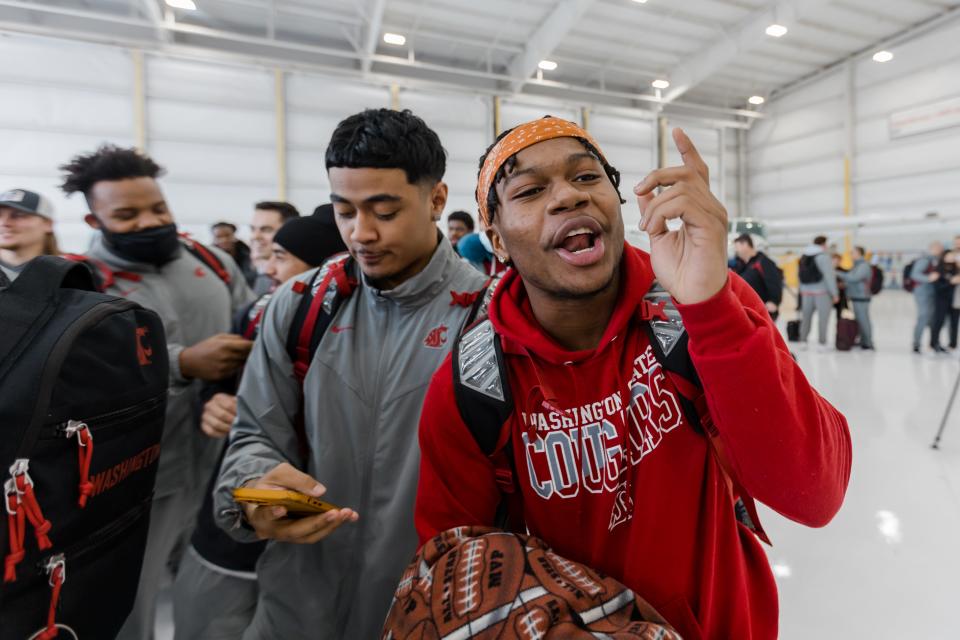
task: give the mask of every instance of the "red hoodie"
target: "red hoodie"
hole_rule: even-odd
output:
[[[648,255],[627,245],[624,252],[620,296],[607,330],[596,349],[571,353],[560,346],[535,321],[521,278],[514,271],[506,276],[491,302],[490,318],[501,337],[515,409],[508,421],[527,527],[561,555],[611,574],[650,602],[687,639],[764,640],[777,638],[778,604],[775,582],[760,543],[735,517],[733,495],[706,439],[688,424],[678,402],[679,395],[654,356],[637,307],[654,279]],[[732,275],[723,290],[704,303],[677,306],[689,334],[689,350],[704,387],[710,412],[734,470],[747,493],[782,514],[807,526],[825,526],[840,507],[850,474],[851,446],[845,418],[812,388],[791,356],[758,296],[738,277]],[[420,424],[421,472],[415,516],[421,542],[456,525],[492,525],[500,498],[491,461],[480,450],[461,418],[454,397],[450,357],[432,378]]]

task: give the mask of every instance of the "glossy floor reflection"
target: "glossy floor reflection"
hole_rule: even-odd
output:
[[[915,304],[907,293],[885,291],[872,302],[877,352],[798,352],[799,363],[820,392],[848,416],[853,443],[853,467],[846,503],[834,521],[823,530],[806,529],[768,511],[760,513],[775,546],[767,552],[778,576],[781,604],[781,639],[790,640],[813,637],[886,639],[901,638],[947,639],[960,637],[955,618],[960,601],[960,408],[956,406],[937,452],[930,448],[960,366],[957,356],[914,355],[910,350]]]
[[[960,608],[960,405],[953,411],[938,452],[930,447],[953,384],[960,371],[960,356],[912,355],[910,345],[915,306],[909,294],[887,290],[873,301],[877,352],[798,352],[798,361],[820,392],[846,414],[850,423],[854,449],[851,483],[843,509],[826,529],[814,530],[797,525],[761,507],[761,516],[775,546],[767,550],[780,586],[782,640],[849,638],[879,640],[910,638],[933,640],[960,638],[954,613]],[[165,593],[158,612],[157,640],[172,640],[173,634],[169,593]]]

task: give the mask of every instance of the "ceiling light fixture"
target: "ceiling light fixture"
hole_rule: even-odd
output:
[[[748,98],[748,102],[753,105],[760,105],[765,102],[765,98],[759,95],[755,95]]]
[[[633,2],[641,4],[643,4],[647,2],[647,0],[633,0]]]
[[[384,33],[383,39],[385,43],[398,46],[402,46],[406,44],[406,37],[402,35],[393,33]]]
[[[883,50],[875,53],[872,57],[873,61],[877,62],[882,63],[888,62],[894,58],[894,54],[889,51]]]
[[[192,0],[165,0],[165,3],[170,7],[184,10],[195,11],[197,8],[195,2]]]
[[[558,67],[558,63],[554,61],[548,60],[541,60],[538,65],[539,68],[546,71],[555,71]]]
[[[765,32],[768,36],[779,38],[786,34],[788,31],[787,27],[779,24],[772,24],[766,28]]]
[[[670,85],[669,81],[662,79],[656,79],[651,84],[654,88],[659,89],[667,89]]]

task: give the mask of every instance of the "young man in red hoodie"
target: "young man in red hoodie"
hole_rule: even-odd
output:
[[[652,603],[685,639],[764,640],[777,638],[778,602],[774,578],[757,537],[736,518],[735,498],[751,496],[799,523],[819,527],[828,523],[840,507],[849,477],[851,453],[847,422],[804,378],[755,292],[726,268],[727,212],[710,192],[707,167],[683,131],[673,131],[684,165],[652,171],[635,189],[642,215],[641,229],[650,234],[650,255],[625,244],[618,174],[586,131],[564,120],[546,118],[522,125],[500,137],[483,158],[477,192],[483,222],[491,227],[497,256],[514,265],[496,289],[487,313],[500,343],[513,410],[502,429],[499,450],[510,451],[526,527],[564,556],[610,574]],[[419,427],[422,455],[416,522],[422,542],[443,530],[462,525],[493,525],[502,499],[494,457],[484,454],[462,417],[455,393],[453,365],[449,357],[432,379]],[[681,408],[679,382],[662,368],[647,335],[650,305],[643,300],[655,279],[671,295],[687,331],[689,353],[702,385],[713,442],[690,422]],[[684,225],[672,231],[666,221],[679,219]]]

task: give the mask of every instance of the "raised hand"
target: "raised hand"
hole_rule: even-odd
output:
[[[692,304],[708,300],[723,288],[727,279],[727,211],[710,191],[708,167],[689,138],[680,128],[673,130],[674,142],[683,159],[683,166],[659,169],[652,172],[634,188],[641,211],[640,229],[650,236],[652,268],[660,284],[681,304]],[[680,218],[684,224],[678,229],[670,232],[666,221]],[[655,194],[656,187],[666,187],[659,195]]]

